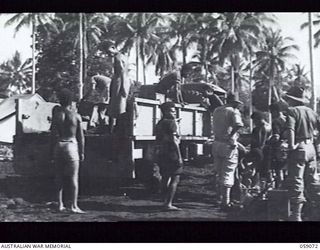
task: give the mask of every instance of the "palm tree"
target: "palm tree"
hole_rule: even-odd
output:
[[[314,69],[313,60],[313,47],[318,47],[320,43],[320,29],[313,34],[313,26],[319,25],[320,23],[320,14],[315,14],[316,18],[314,21],[314,14],[310,12],[308,14],[308,22],[306,22],[301,25],[301,29],[303,29],[307,27],[309,28],[309,41],[310,61],[310,71],[312,90],[312,94],[311,103],[312,107],[315,111],[317,110],[316,97],[316,93],[314,79],[314,72],[313,67]],[[315,44],[313,46],[313,40],[312,38],[316,39],[315,40]]]
[[[10,26],[14,24],[15,23],[17,23],[17,26],[15,28],[15,35],[22,27],[31,25],[32,29],[32,93],[35,93],[35,87],[36,59],[35,60],[36,52],[36,38],[37,26],[42,24],[42,25],[47,23],[51,25],[54,25],[53,18],[51,14],[45,13],[18,13],[13,16],[8,20],[6,21],[5,26]]]
[[[269,79],[268,96],[268,105],[271,105],[272,91],[275,95],[279,94],[274,85],[275,74],[279,74],[279,73],[284,71],[288,62],[288,59],[296,59],[296,56],[291,52],[295,50],[299,50],[298,46],[294,44],[288,46],[288,42],[292,42],[294,40],[290,37],[285,37],[281,36],[280,30],[274,31],[270,28],[266,28],[263,33],[265,38],[264,43],[261,48],[261,50],[256,52],[256,60],[253,62],[257,64],[257,70],[261,73],[267,75]]]
[[[301,66],[300,64],[294,64],[289,73],[292,79],[293,84],[301,86],[308,88],[310,87],[310,83],[311,83],[309,78],[308,77],[309,72],[306,72],[305,66]]]
[[[30,58],[23,62],[21,61],[21,57],[20,52],[16,51],[12,59],[5,62],[0,65],[0,79],[2,83],[4,88],[16,94],[22,94],[27,92],[30,88],[32,76],[32,61]]]
[[[320,13],[313,13],[312,18],[313,16],[312,24],[315,26],[320,26]],[[317,48],[319,46],[320,42],[320,29],[318,29],[314,34],[313,36],[315,40],[315,42],[314,47]],[[310,22],[308,21],[306,22],[305,22],[301,25],[301,29],[304,29],[309,27],[310,26]]]
[[[139,58],[141,59],[143,68],[143,81],[146,85],[146,77],[145,72],[146,64],[145,62],[147,54],[153,50],[148,47],[148,41],[151,39],[156,41],[161,39],[155,34],[156,27],[165,19],[162,15],[158,13],[130,13],[123,16],[117,16],[111,19],[110,20],[110,32],[113,38],[115,38],[118,45],[122,45],[122,52],[129,53],[135,44],[136,52],[136,81],[139,81]]]
[[[87,65],[87,59],[88,55],[100,41],[101,36],[105,31],[105,25],[108,18],[107,14],[97,13],[93,14],[89,13],[82,13],[74,14],[66,13],[68,14],[62,13],[64,14],[58,14],[58,18],[62,21],[61,32],[66,32],[74,36],[74,47],[79,49],[79,57],[80,61],[79,66],[79,99],[81,99],[83,94],[83,82],[86,77]]]
[[[78,97],[79,95],[79,102],[83,97],[83,86],[84,68],[84,56],[85,58],[84,51],[84,37],[83,18],[83,13],[79,13],[79,52],[80,56],[79,73],[79,92]]]
[[[198,42],[198,51],[194,54],[193,58],[197,58],[201,64],[202,67],[205,73],[205,81],[208,82],[209,64],[212,72],[217,68],[216,63],[216,59],[214,56],[218,51],[215,51],[215,47],[211,45],[214,41],[219,31],[219,27],[218,27],[220,16],[214,18],[213,14],[201,13],[203,14],[194,14],[195,19],[198,27],[197,33],[193,34],[192,39]]]
[[[147,60],[147,65],[151,64],[155,65],[155,74],[160,76],[161,77],[166,73],[171,70],[174,69],[177,63],[177,59],[175,55],[175,51],[173,50],[173,46],[171,46],[170,42],[170,38],[167,34],[163,34],[160,40],[149,40],[147,45],[151,48],[149,57]],[[159,34],[157,31],[157,35],[159,36]]]
[[[232,78],[237,83],[236,73],[238,70],[240,62],[240,53],[246,58],[250,55],[253,46],[257,46],[260,40],[260,36],[262,28],[262,24],[259,17],[259,14],[238,12],[234,12],[232,13],[223,13],[221,16],[222,20],[221,25],[221,30],[217,38],[214,43],[215,48],[219,53],[219,57],[221,66],[223,66],[226,59],[228,58],[231,64],[232,68]],[[237,84],[233,87],[234,83],[232,83],[232,88],[238,88]]]
[[[176,42],[174,46],[174,49],[181,50],[182,52],[182,58],[183,64],[186,64],[187,56],[187,50],[194,40],[192,38],[196,33],[198,28],[194,13],[174,13],[170,15],[169,14],[168,20],[169,18],[169,25],[170,29],[169,33],[171,37],[176,39]]]

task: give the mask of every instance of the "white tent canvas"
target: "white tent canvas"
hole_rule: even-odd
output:
[[[32,119],[35,115],[38,119],[38,115],[35,113],[44,112],[43,106],[48,106],[43,104],[48,104],[40,95],[36,94],[30,94],[26,95],[21,95],[13,96],[3,100],[0,104],[0,142],[13,143],[13,138],[16,132],[16,99],[22,100],[22,104],[21,110],[28,108],[28,109],[35,104],[40,107],[39,112],[30,112],[29,116],[31,117],[30,121],[34,119]],[[35,127],[33,131],[37,132],[41,132],[43,130],[48,130],[49,126],[43,126],[43,124],[39,123],[41,125],[34,125]],[[51,104],[50,107],[51,109],[46,113],[50,113],[52,108],[55,104]],[[39,126],[41,127],[40,131],[37,127]]]

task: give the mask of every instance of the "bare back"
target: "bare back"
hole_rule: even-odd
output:
[[[78,143],[79,153],[82,161],[84,158],[84,148],[85,140],[83,131],[81,125],[82,120],[80,115],[73,111],[72,111],[70,106],[66,107],[55,106],[52,112],[52,117],[51,132],[54,137],[56,142],[61,141],[76,140]]]
[[[56,107],[53,111],[52,128],[54,128],[57,136],[61,139],[67,139],[76,138],[77,136],[77,130],[80,129],[81,119],[79,115],[73,111],[72,111],[66,107]]]

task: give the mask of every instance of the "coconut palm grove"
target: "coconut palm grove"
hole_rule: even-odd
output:
[[[298,55],[300,49],[297,42],[280,28],[276,14],[267,12],[173,13],[29,13],[1,14],[6,18],[4,27],[14,29],[14,37],[27,27],[31,38],[31,57],[25,59],[18,47],[13,56],[0,64],[0,125],[4,134],[0,138],[0,186],[6,187],[1,190],[0,221],[160,221],[316,221],[320,220],[318,191],[320,187],[317,160],[320,156],[320,120],[314,73],[313,51],[320,45],[319,13],[304,13],[306,21],[301,23],[300,29],[310,37],[305,46],[309,52],[310,61],[300,63]]]

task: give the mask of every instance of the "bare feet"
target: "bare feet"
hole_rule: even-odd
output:
[[[181,211],[182,209],[172,205],[164,205],[165,210],[172,211]]]
[[[79,214],[82,214],[86,213],[86,212],[82,210],[78,207],[74,208],[71,208],[71,212]]]
[[[58,209],[59,212],[62,212],[66,210],[66,206],[65,208],[64,204],[59,204]]]

